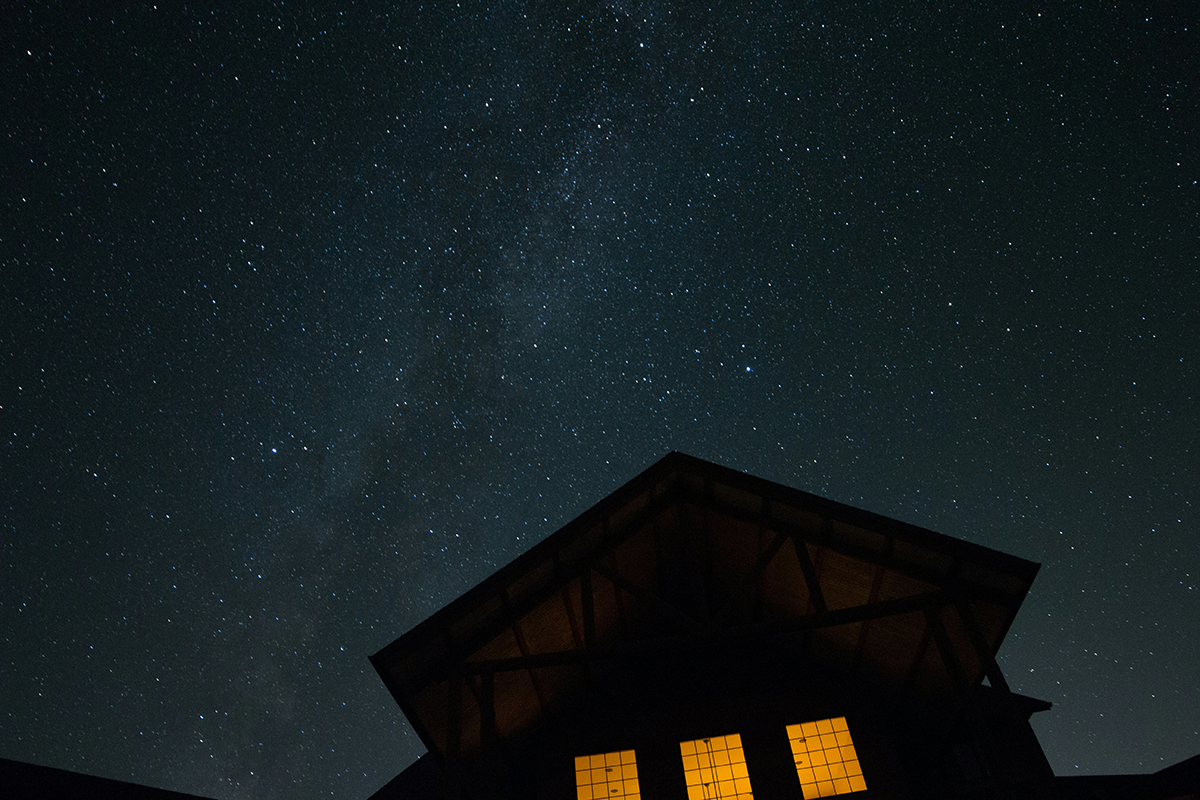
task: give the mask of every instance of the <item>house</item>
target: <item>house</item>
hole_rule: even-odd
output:
[[[1193,759],[1154,775],[1056,779],[1028,720],[1051,704],[1012,692],[995,657],[1039,569],[1034,563],[674,452],[372,657],[374,666],[429,751],[374,796],[430,798],[810,798],[849,794],[861,797],[1195,798],[1200,765]]]

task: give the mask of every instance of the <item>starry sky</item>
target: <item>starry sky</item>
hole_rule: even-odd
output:
[[[216,11],[196,5],[32,3],[7,17],[0,73],[0,756],[222,798],[368,796],[424,751],[366,658],[673,449],[1042,563],[1042,570],[1000,654],[1013,689],[1055,703],[1034,725],[1058,774],[1149,772],[1200,752],[1200,513],[1200,421],[1196,20],[1173,2],[1068,9],[1059,4],[685,4],[616,3],[274,4]]]

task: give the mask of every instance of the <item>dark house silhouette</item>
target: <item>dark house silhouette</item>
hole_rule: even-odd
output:
[[[104,778],[77,772],[0,758],[0,798],[7,800],[207,800],[195,795],[171,791],[129,782]]]
[[[396,798],[804,798],[851,794],[863,798],[1197,798],[1200,762],[1195,758],[1153,775],[1055,778],[1028,721],[1051,704],[1011,692],[995,656],[1038,570],[1039,565],[673,452],[541,543],[372,657],[373,664],[429,751],[374,796]]]

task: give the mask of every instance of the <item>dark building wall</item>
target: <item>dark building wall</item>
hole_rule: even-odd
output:
[[[786,733],[786,725],[846,716],[868,788],[865,798],[969,795],[1046,780],[1052,774],[1021,708],[979,701],[975,725],[964,724],[956,700],[933,701],[823,667],[797,667],[802,661],[777,649],[715,648],[685,654],[671,653],[608,669],[598,664],[593,672],[593,689],[568,708],[558,709],[537,731],[509,740],[488,758],[462,766],[462,787],[471,798],[529,797],[559,800],[575,797],[574,757],[630,749],[635,750],[643,799],[682,800],[686,794],[679,742],[739,733],[756,798],[803,798]]]

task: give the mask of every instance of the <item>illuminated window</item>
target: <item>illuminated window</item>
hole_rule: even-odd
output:
[[[739,733],[681,742],[680,745],[689,800],[710,800],[732,798],[740,800],[752,800],[753,798]]]
[[[578,800],[603,800],[608,797],[614,800],[628,798],[640,800],[640,793],[634,749],[586,756],[575,757]]]
[[[865,790],[866,786],[845,718],[840,717],[786,726],[797,771],[805,800]]]

